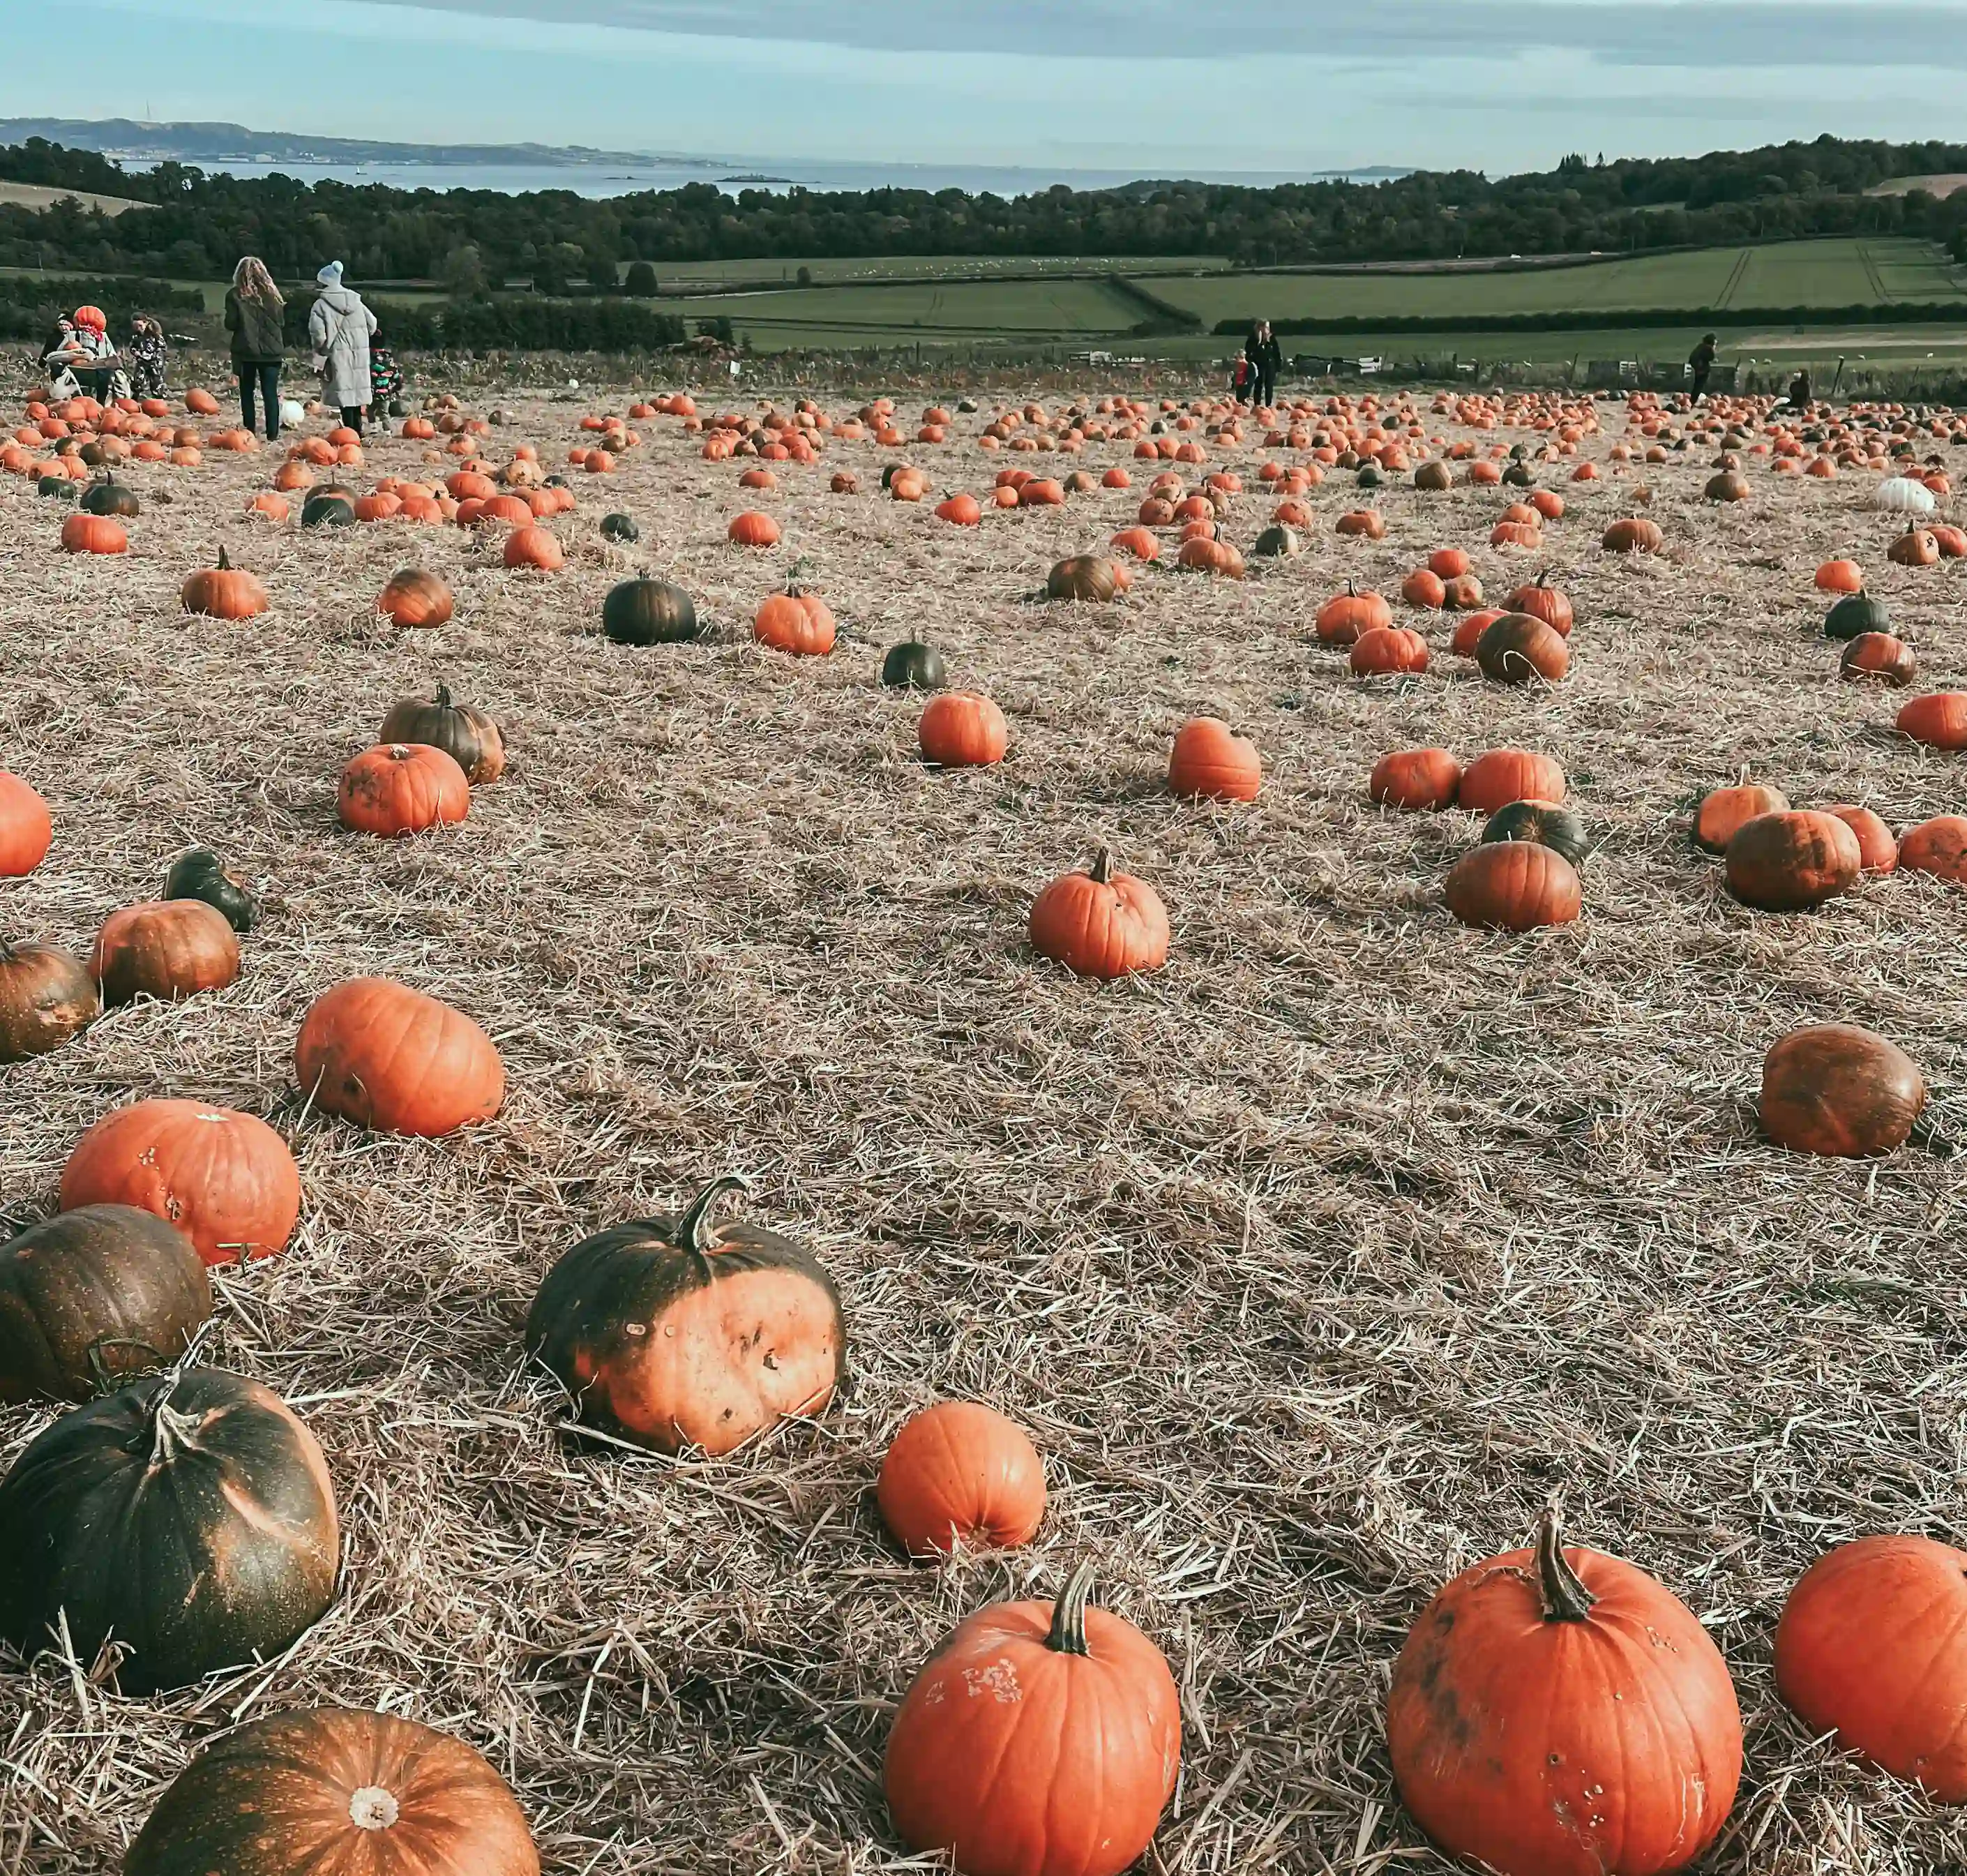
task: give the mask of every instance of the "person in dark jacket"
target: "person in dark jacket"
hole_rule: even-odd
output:
[[[168,344],[162,324],[153,316],[140,313],[132,319],[130,337],[124,344],[122,354],[131,383],[131,396],[139,399],[161,399],[165,395]]]
[[[253,256],[240,260],[224,302],[224,324],[231,337],[231,354],[238,378],[244,426],[249,431],[254,428],[256,387],[264,409],[265,435],[270,442],[280,435],[279,377],[285,352],[283,299],[262,260]]]
[[[1704,396],[1715,361],[1717,348],[1717,335],[1710,333],[1704,336],[1691,355],[1688,361],[1692,377],[1692,398],[1697,403]]]
[[[1800,370],[1788,387],[1787,396],[1788,413],[1792,415],[1807,414],[1814,402],[1811,380],[1807,370]],[[1780,409],[1784,407],[1779,404],[1776,408]]]
[[[1244,351],[1252,367],[1253,403],[1267,406],[1274,403],[1277,382],[1282,367],[1281,348],[1268,321],[1259,321],[1252,327]]]

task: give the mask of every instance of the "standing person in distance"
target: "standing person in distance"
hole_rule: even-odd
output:
[[[231,354],[238,380],[244,427],[250,432],[254,426],[256,387],[263,409],[266,438],[271,442],[280,435],[279,383],[284,355],[284,301],[263,262],[256,257],[245,257],[238,262],[224,302],[224,323],[230,337]]]
[[[342,283],[344,264],[338,260],[322,267],[316,277],[324,289],[314,304],[309,319],[309,333],[317,369],[322,377],[322,401],[339,409],[343,423],[360,435],[372,392],[370,341],[379,324],[357,293]]]
[[[130,337],[124,347],[123,356],[130,383],[130,395],[139,399],[161,399],[166,394],[167,344],[163,324],[152,315],[140,313],[132,319]]]
[[[1252,401],[1255,405],[1268,407],[1273,404],[1283,361],[1281,346],[1268,320],[1260,320],[1252,328],[1245,349],[1252,367]]]
[[[1717,335],[1710,332],[1704,335],[1690,356],[1688,361],[1692,378],[1692,401],[1698,403],[1703,397],[1715,361],[1717,348]]]

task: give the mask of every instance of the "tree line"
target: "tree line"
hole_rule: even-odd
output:
[[[325,258],[342,258],[357,280],[436,280],[462,299],[521,282],[549,293],[655,293],[664,264],[720,260],[925,255],[1223,257],[1245,266],[1627,251],[1817,235],[1912,234],[1967,246],[1967,196],[1869,195],[1875,186],[1898,176],[1967,170],[1967,144],[1843,140],[1827,137],[1749,150],[1661,160],[1568,157],[1552,171],[1491,179],[1474,170],[1423,171],[1374,184],[1333,180],[1259,189],[1189,182],[1144,182],[1108,191],[1055,188],[1022,198],[890,188],[855,192],[722,191],[706,183],[594,201],[561,189],[519,195],[227,176],[173,162],[133,173],[97,154],[37,140],[0,150],[0,178],[131,198],[140,205],[113,218],[65,202],[44,210],[0,207],[0,262],[209,279],[228,273],[241,254],[260,254],[282,279],[306,280]]]

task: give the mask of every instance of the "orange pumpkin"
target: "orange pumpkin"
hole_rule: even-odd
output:
[[[1465,855],[1449,872],[1444,888],[1449,911],[1460,922],[1475,927],[1520,932],[1576,920],[1581,911],[1581,883],[1572,864],[1553,849],[1536,843],[1511,841],[1479,845]]]
[[[97,1203],[131,1205],[170,1222],[192,1240],[205,1264],[214,1266],[273,1256],[285,1248],[297,1222],[302,1196],[299,1174],[286,1142],[257,1117],[186,1100],[147,1100],[114,1110],[87,1130],[73,1150],[60,1178],[60,1206],[64,1211]]]
[[[1008,746],[1008,725],[1000,707],[990,698],[975,693],[948,692],[935,697],[925,709],[918,726],[919,746],[924,760],[946,767],[991,765],[1003,760]]]
[[[1023,1429],[996,1411],[976,1402],[948,1400],[916,1414],[898,1431],[883,1460],[876,1492],[883,1522],[909,1555],[918,1557],[950,1553],[962,1546],[1013,1548],[1029,1541],[1041,1523],[1047,1499],[1042,1463]]]
[[[412,629],[439,626],[449,622],[454,615],[454,599],[447,584],[438,576],[420,569],[406,567],[394,574],[379,597],[376,606],[400,628]]]
[[[1898,864],[1900,870],[1923,873],[1956,883],[1967,884],[1967,817],[1949,815],[1934,817],[1908,830],[1900,839]]]
[[[296,1064],[299,1085],[312,1105],[368,1127],[407,1136],[437,1137],[496,1114],[504,1099],[505,1073],[497,1050],[480,1026],[442,1002],[385,978],[349,979],[316,1000],[307,1013],[296,1042]]]
[[[1406,628],[1378,627],[1361,634],[1350,648],[1349,667],[1354,675],[1402,674],[1423,672],[1428,668],[1429,653],[1426,642],[1421,635]]]
[[[1520,613],[1505,613],[1484,629],[1477,645],[1477,660],[1485,676],[1498,681],[1520,684],[1535,679],[1552,683],[1562,681],[1568,673],[1569,657],[1567,640],[1553,628],[1539,619]]]
[[[1875,811],[1864,806],[1839,804],[1823,810],[1846,823],[1859,842],[1862,869],[1867,873],[1888,874],[1896,869],[1898,860],[1898,843],[1888,826]]]
[[[1369,778],[1369,797],[1374,802],[1408,812],[1442,809],[1455,804],[1462,780],[1462,767],[1448,751],[1436,747],[1390,752],[1380,758]]]
[[[1316,632],[1321,642],[1343,645],[1352,645],[1367,631],[1392,626],[1393,617],[1390,605],[1381,594],[1371,590],[1359,591],[1348,581],[1345,592],[1327,601],[1316,616]]]
[[[1549,574],[1544,574],[1537,582],[1522,586],[1510,594],[1505,603],[1509,611],[1538,619],[1568,639],[1574,625],[1574,609],[1568,597],[1549,584]]]
[[[1744,823],[1729,842],[1726,852],[1726,881],[1730,893],[1744,903],[1759,909],[1777,912],[1807,910],[1849,890],[1862,872],[1862,858],[1856,835],[1843,820],[1822,812],[1789,810],[1759,815]]]
[[[1911,647],[1893,635],[1880,632],[1865,632],[1846,643],[1839,658],[1840,677],[1849,681],[1875,678],[1898,688],[1910,684],[1917,671],[1917,657]]]
[[[117,555],[128,552],[128,536],[121,523],[113,518],[77,513],[69,516],[63,524],[59,540],[62,551],[67,553]]]
[[[10,772],[0,770],[0,878],[22,878],[32,872],[46,856],[52,841],[52,820],[47,802],[28,783]]]
[[[822,655],[831,652],[835,642],[837,628],[834,616],[819,595],[804,590],[794,581],[783,592],[769,597],[760,607],[753,625],[757,642],[797,655]]]
[[[1841,594],[1853,594],[1863,590],[1864,581],[1861,568],[1855,560],[1841,558],[1825,561],[1817,568],[1813,582],[1818,590]]]
[[[1255,801],[1258,793],[1261,778],[1261,760],[1255,744],[1235,733],[1223,721],[1213,716],[1193,719],[1178,731],[1171,753],[1168,785],[1177,794],[1239,801]]]
[[[422,744],[396,743],[376,745],[353,758],[343,771],[338,796],[338,815],[343,826],[354,830],[388,836],[404,836],[464,820],[470,810],[470,784],[455,758],[444,750]]]
[[[1562,767],[1546,755],[1514,749],[1502,749],[1487,752],[1475,758],[1463,771],[1459,791],[1459,806],[1481,813],[1491,813],[1516,801],[1539,801],[1561,804],[1565,798],[1566,781]]]
[[[729,524],[727,532],[728,539],[733,543],[748,548],[767,548],[777,545],[781,537],[777,523],[769,516],[757,511],[747,511],[735,516]]]
[[[1056,1603],[997,1603],[966,1619],[935,1650],[897,1710],[888,1742],[883,1781],[890,1814],[903,1841],[917,1853],[945,1852],[964,1876],[1118,1876],[1145,1852],[1174,1784],[1180,1764],[1180,1698],[1165,1661],[1153,1643],[1126,1620],[1087,1605],[1093,1573],[1084,1564]]]
[[[1940,692],[1912,699],[1898,711],[1895,726],[1901,734],[1934,749],[1952,752],[1967,749],[1967,692]]]
[[[508,569],[529,569],[547,572],[560,571],[565,564],[564,553],[558,540],[548,529],[528,522],[527,525],[515,527],[505,540],[502,554],[503,564]]]
[[[1788,811],[1791,804],[1778,791],[1760,785],[1743,783],[1713,790],[1702,800],[1693,822],[1692,835],[1696,845],[1710,853],[1724,853],[1731,839],[1746,822],[1759,816]]]
[[[1108,980],[1161,968],[1166,962],[1171,935],[1165,909],[1151,885],[1128,874],[1113,871],[1109,852],[1103,847],[1087,872],[1067,874],[1048,884],[1035,898],[1029,916],[1029,936],[1035,949],[1080,975]]]
[[[1606,551],[1623,554],[1660,552],[1664,545],[1664,535],[1659,525],[1645,518],[1619,520],[1606,530],[1600,543]]]
[[[270,603],[263,584],[250,571],[232,568],[222,545],[215,568],[193,574],[181,587],[181,603],[187,613],[230,621],[250,618],[266,611]]]
[[[1726,1664],[1700,1621],[1655,1578],[1602,1552],[1562,1548],[1554,1515],[1546,1514],[1533,1547],[1480,1562],[1449,1583],[1416,1621],[1395,1665],[1386,1716],[1389,1750],[1401,1800],[1423,1829],[1450,1855],[1516,1876],[1664,1876],[1694,1862],[1719,1835],[1733,1802],[1743,1762],[1739,1710]]]
[[[221,912],[200,900],[173,900],[147,902],[122,908],[105,920],[95,942],[89,965],[106,1008],[127,1003],[141,995],[173,1001],[230,985],[239,975],[240,955],[237,935]]]
[[[1908,1056],[1885,1038],[1854,1025],[1828,1024],[1799,1028],[1781,1038],[1766,1054],[1763,1068],[1759,1117],[1765,1132],[1774,1143],[1793,1150],[1826,1156],[1864,1157],[1891,1153],[1906,1143],[1926,1105],[1927,1091],[1920,1071]]]

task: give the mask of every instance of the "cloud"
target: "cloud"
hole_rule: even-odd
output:
[[[1501,60],[1538,51],[1573,52],[1608,64],[1684,67],[1967,67],[1967,5],[1962,0],[1368,0],[1339,11],[1258,0],[996,0],[985,6],[939,0],[389,0],[396,6],[726,40],[929,54],[993,53],[1124,62],[1304,55],[1345,61],[1406,63],[1417,57]]]

